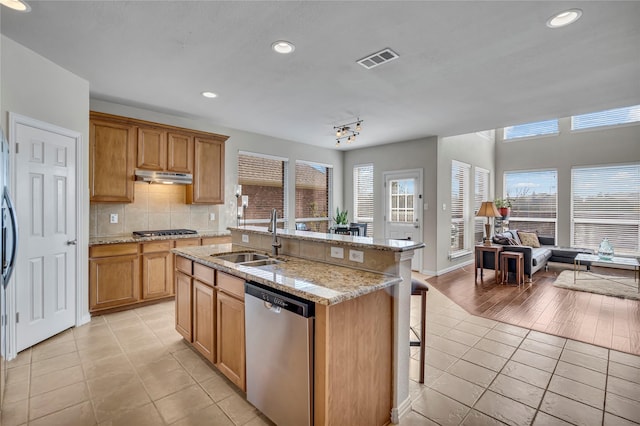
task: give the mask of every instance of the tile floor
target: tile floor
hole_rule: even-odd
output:
[[[443,424],[486,425],[510,424],[515,425],[625,425],[640,424],[640,357],[505,324],[470,315],[432,287],[428,300],[426,384],[417,383],[419,371],[418,348],[412,348],[410,391],[414,410],[402,420],[402,426]],[[187,346],[173,329],[174,315],[173,301],[95,318],[90,324],[65,332],[22,353],[9,363],[8,380],[1,425],[112,425],[241,425],[255,426],[272,424],[245,400],[243,394]],[[413,298],[412,323],[419,324],[419,298]]]

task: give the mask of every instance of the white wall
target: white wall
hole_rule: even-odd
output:
[[[374,170],[374,194],[375,206],[373,227],[374,231],[374,238],[384,238],[384,201],[385,194],[383,173],[389,171],[411,169],[423,169],[423,201],[430,206],[423,216],[423,242],[427,244],[425,248],[416,252],[415,256],[423,256],[423,270],[432,274],[436,267],[437,239],[436,241],[437,217],[434,207],[436,203],[437,153],[437,137],[429,137],[405,142],[382,145],[347,151],[344,155],[344,205],[352,214],[354,205],[353,194],[353,166],[364,164],[373,164]]]
[[[224,231],[227,227],[236,225],[236,209],[235,186],[237,182],[237,156],[239,151],[246,151],[282,157],[289,159],[289,227],[294,228],[295,206],[295,160],[302,160],[313,161],[334,166],[334,205],[342,205],[343,195],[343,181],[342,152],[309,145],[215,125],[213,122],[203,119],[196,119],[165,114],[104,101],[92,99],[90,105],[90,110],[124,116],[181,127],[215,133],[230,136],[225,145],[225,206],[219,206],[216,216],[218,224],[209,228]]]
[[[558,177],[558,192],[557,245],[570,246],[571,170],[572,166],[601,165],[636,162],[640,161],[640,124],[622,126],[572,132],[570,128],[570,118],[564,118],[559,120],[559,135],[525,139],[503,142],[502,131],[497,131],[496,154],[496,196],[503,197],[503,176],[505,171],[548,169],[556,169]]]
[[[83,154],[79,160],[82,170],[82,175],[79,184],[88,187],[88,142],[89,124],[88,119],[89,97],[89,83],[45,58],[2,35],[0,42],[0,94],[0,109],[2,127],[8,132],[8,112],[12,112],[81,133]],[[79,221],[85,235],[77,235],[78,245],[79,278],[85,287],[79,296],[83,305],[81,314],[88,314],[88,283],[82,278],[88,276],[87,268],[88,262],[88,242],[89,210],[88,191],[84,191],[81,202],[82,212]]]

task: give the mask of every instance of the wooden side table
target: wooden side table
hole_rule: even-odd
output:
[[[503,245],[491,245],[476,245],[474,254],[475,256],[475,283],[477,283],[478,269],[480,269],[480,275],[482,284],[483,282],[483,273],[484,265],[483,252],[490,252],[494,254],[494,262],[495,280],[497,284],[500,271],[499,264],[499,257],[500,253],[503,249]]]
[[[516,252],[504,251],[500,254],[501,262],[501,280],[502,284],[508,283],[508,277],[509,269],[508,267],[510,258],[514,260],[515,264],[516,283],[519,287],[521,283],[524,284],[524,255],[520,252]]]

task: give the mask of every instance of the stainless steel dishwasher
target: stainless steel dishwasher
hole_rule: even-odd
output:
[[[314,303],[248,281],[245,285],[246,371],[247,400],[279,426],[313,425],[313,369]]]

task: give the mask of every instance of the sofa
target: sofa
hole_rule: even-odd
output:
[[[593,250],[581,248],[560,247],[556,246],[554,237],[545,236],[541,236],[531,232],[514,230],[508,230],[501,233],[495,234],[492,239],[492,243],[505,246],[502,251],[519,252],[523,253],[524,259],[524,273],[530,283],[534,273],[543,268],[546,269],[548,261],[573,264],[575,256],[579,253],[583,253],[594,254]],[[489,270],[494,264],[494,254],[491,252],[483,252],[483,263]],[[514,270],[512,265],[509,265],[509,270]],[[586,265],[589,270],[591,265]]]

